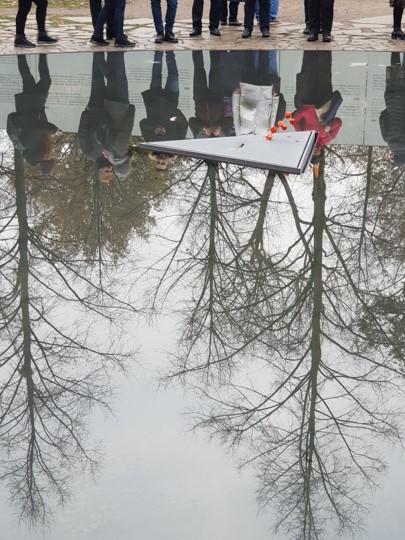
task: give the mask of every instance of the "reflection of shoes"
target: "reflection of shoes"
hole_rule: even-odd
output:
[[[394,29],[391,35],[391,38],[394,39],[405,40],[405,33],[401,31],[402,30],[397,28],[395,29]]]
[[[326,33],[324,33],[323,36],[323,42],[328,43],[332,41],[332,38],[330,34]],[[405,36],[404,37],[405,39]]]
[[[249,28],[245,28],[242,34],[242,38],[250,38],[252,33],[251,29]]]
[[[223,25],[227,25],[227,23],[228,25],[227,20],[220,21],[220,24]]]
[[[26,35],[16,35],[15,42],[14,40],[14,45],[15,47],[28,48],[34,48],[37,46],[36,45],[28,40],[25,36]]]
[[[229,21],[229,25],[232,26],[242,26],[243,23],[238,20],[234,20],[236,21]]]
[[[214,28],[210,29],[210,34],[213,36],[221,36],[220,31],[219,32],[218,28]]]
[[[126,48],[128,47],[129,48],[135,47],[135,43],[128,40],[129,39],[124,38],[117,40],[116,38],[114,45],[115,47]]]
[[[47,33],[48,32],[39,32],[38,35],[37,43],[43,45],[51,45],[56,44],[58,40],[55,38],[50,37]]]
[[[165,41],[171,43],[178,43],[178,40],[173,33],[174,32],[166,32],[164,38]]]
[[[108,41],[104,40],[103,37],[100,37],[93,35],[90,40],[90,43],[101,46],[107,46],[109,45]]]
[[[303,29],[303,34],[308,35],[310,34],[310,28],[308,24],[305,27],[304,31]]]
[[[163,44],[164,38],[164,33],[162,32],[158,32],[156,37],[155,39],[155,43],[161,44],[162,42]]]
[[[261,31],[262,33],[262,37],[265,38],[269,38],[270,36],[269,29],[265,28],[264,27]]]
[[[191,37],[193,37],[201,35],[201,29],[196,27],[193,27],[193,28],[189,35]]]
[[[308,36],[307,41],[310,42],[314,42],[318,40],[318,34],[316,33],[311,32]]]
[[[273,24],[280,24],[281,22],[281,20],[277,17],[273,19],[270,19],[270,23]]]

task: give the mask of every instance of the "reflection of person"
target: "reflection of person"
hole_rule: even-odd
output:
[[[401,31],[401,26],[404,8],[405,8],[405,0],[390,0],[390,6],[393,7],[393,31],[391,35],[391,39],[396,39],[405,40],[405,33]]]
[[[192,11],[192,22],[193,28],[189,35],[193,37],[201,35],[202,29],[202,18],[203,12],[204,0],[193,0]],[[214,36],[221,36],[219,29],[218,30],[220,19],[220,0],[210,0],[209,25],[210,34]]]
[[[403,56],[401,65],[400,52],[391,53],[391,65],[387,67],[386,74],[386,89],[384,95],[386,109],[381,113],[379,121],[382,135],[389,148],[389,158],[391,162],[395,166],[401,167],[405,166],[405,64],[405,58]]]
[[[244,30],[242,34],[242,38],[250,38],[253,30],[256,0],[245,0]],[[259,0],[259,21],[260,29],[262,33],[262,37],[267,38],[269,37],[270,4],[270,0]]]
[[[257,134],[265,134],[269,128],[279,120],[284,118],[286,106],[284,98],[280,91],[280,78],[277,71],[277,51],[261,50],[257,51],[244,51],[241,64],[241,81],[238,88],[233,91],[233,116],[236,135]]]
[[[114,172],[117,177],[125,178],[130,173],[132,156],[129,150],[130,140],[134,123],[135,107],[129,103],[128,84],[125,68],[124,53],[109,53],[105,62],[104,53],[95,53],[93,57],[92,84],[89,102],[81,117],[78,133],[80,148],[87,158],[95,163],[100,181],[107,183],[112,179]]]
[[[223,95],[222,75],[221,66],[221,51],[210,51],[210,68],[208,80],[204,65],[203,51],[192,51],[194,70],[193,88],[195,105],[195,117],[190,118],[189,124],[194,137],[199,138],[206,138],[223,136],[227,136],[232,126],[232,118],[225,115],[225,109]]]
[[[342,125],[342,121],[335,116],[342,102],[341,93],[332,89],[332,51],[304,51],[301,72],[297,74],[297,83],[295,101],[296,110],[292,115],[295,121],[294,126],[296,131],[316,130],[318,135],[315,151],[315,155],[319,154],[322,147],[323,147],[336,137]]]
[[[9,114],[7,121],[7,132],[15,147],[21,151],[26,162],[33,166],[38,165],[42,175],[50,175],[55,165],[55,160],[52,156],[53,137],[63,135],[62,131],[48,121],[45,111],[45,107],[51,83],[46,55],[40,54],[38,67],[40,80],[36,82],[30,71],[25,55],[18,55],[17,59],[19,72],[21,76],[23,85],[23,91],[15,96],[16,112]]]
[[[147,118],[141,120],[140,125],[141,132],[145,141],[165,141],[185,139],[187,134],[188,124],[187,120],[183,113],[178,109],[179,95],[179,82],[178,71],[174,51],[166,51],[167,80],[163,89],[162,84],[162,69],[163,51],[156,51],[154,55],[154,60],[152,68],[152,76],[149,90],[144,91],[142,94],[145,106]],[[167,168],[171,158],[160,153],[159,156],[155,157],[157,170],[162,170]]]
[[[35,48],[35,44],[28,40],[25,35],[25,29],[26,21],[32,5],[32,0],[18,0],[18,10],[16,18],[16,35],[14,43],[14,47],[29,48]],[[58,40],[49,36],[46,31],[45,25],[46,21],[47,6],[48,4],[47,0],[35,0],[36,8],[36,18],[38,30],[38,37],[37,42],[41,45],[51,45],[57,43]]]
[[[162,43],[166,41],[170,43],[177,43],[178,40],[173,33],[173,26],[174,26],[177,9],[177,0],[166,0],[167,4],[165,19],[165,29],[163,26],[161,0],[151,0],[151,6],[154,23],[157,35],[154,43]]]
[[[334,0],[308,0],[309,29],[310,29],[307,41],[313,42],[318,40],[318,34],[322,25],[323,42],[330,42],[332,39],[331,35],[334,12]]]

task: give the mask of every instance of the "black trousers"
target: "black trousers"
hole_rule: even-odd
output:
[[[204,0],[194,0],[192,8],[192,20],[193,28],[201,29],[202,25],[202,18],[203,12]],[[209,29],[218,28],[220,19],[220,0],[210,0],[209,25]]]
[[[99,14],[102,8],[101,0],[89,0],[91,17],[92,19],[93,28],[94,28]],[[114,30],[114,14],[112,10],[107,16],[107,37],[112,37],[114,33],[113,28]]]
[[[48,3],[47,0],[24,0],[19,0],[18,6],[18,10],[16,18],[16,35],[23,35],[25,32],[25,26],[27,18],[32,6],[32,1],[37,5],[36,14],[36,19],[38,28],[38,32],[45,32],[45,23]]]
[[[334,0],[309,0],[309,24],[311,33],[318,33],[321,26],[324,33],[330,34],[332,29],[334,9]]]
[[[270,0],[259,0],[259,12],[260,28],[261,30],[269,28],[270,10]],[[254,21],[255,9],[256,0],[245,0],[245,6],[244,27],[252,30]]]

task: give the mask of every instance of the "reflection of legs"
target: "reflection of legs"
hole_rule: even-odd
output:
[[[172,51],[166,51],[166,63],[168,72],[167,77],[166,86],[165,84],[165,89],[173,93],[179,93],[179,81],[177,65],[174,52]]]
[[[152,77],[150,85],[150,90],[162,90],[162,67],[163,51],[155,51],[154,55],[154,59],[152,69]]]
[[[18,68],[21,78],[22,78],[23,90],[24,93],[31,93],[35,90],[36,84],[35,79],[32,75],[29,68],[27,61],[27,57],[24,55],[18,55],[17,58]]]
[[[220,97],[223,95],[222,86],[221,58],[221,51],[210,51],[210,64],[209,81],[208,85],[211,93]]]
[[[126,75],[124,52],[116,52],[114,53],[108,53],[107,60],[107,80],[106,95],[107,99],[118,102],[129,103],[128,81]]]
[[[305,75],[301,84],[302,87],[299,90],[297,84],[297,91],[301,96],[301,101],[299,106],[305,103],[314,105],[320,107],[330,100],[333,92],[332,85],[332,51],[304,51],[301,73]]]
[[[193,84],[193,88],[194,100],[206,95],[208,91],[207,79],[206,72],[204,66],[203,53],[200,49],[199,51],[193,51],[192,56],[194,68]]]
[[[48,92],[52,82],[49,71],[47,60],[47,54],[40,54],[39,57],[38,69],[39,75],[39,80],[36,87],[42,91]]]
[[[106,72],[106,64],[103,52],[98,52],[93,54],[92,71],[91,91],[89,101],[89,107],[93,108],[98,107],[102,107],[104,102],[105,92],[105,80],[104,75]]]

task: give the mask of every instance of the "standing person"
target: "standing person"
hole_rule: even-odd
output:
[[[97,20],[102,8],[102,4],[101,0],[89,0],[90,11],[92,20],[93,29],[95,28]],[[107,40],[110,40],[114,38],[114,16],[113,12],[107,13],[106,28]]]
[[[98,16],[92,37],[91,37],[90,42],[95,45],[100,45],[104,46],[109,44],[103,37],[103,32],[104,26],[110,13],[113,13],[114,23],[114,27],[115,47],[134,47],[135,43],[128,40],[128,39],[124,33],[124,17],[126,2],[126,0],[105,0],[105,3]]]
[[[270,37],[269,31],[270,9],[270,0],[259,0],[259,19],[260,29],[262,33],[262,37],[266,38]],[[245,6],[244,29],[242,34],[242,38],[247,38],[251,37],[254,22],[255,8],[256,0],[245,0]]]
[[[332,40],[331,34],[333,21],[334,9],[334,0],[308,0],[309,18],[309,34],[307,40],[309,42],[314,42],[318,40],[318,34],[322,26],[323,42],[331,42]]]
[[[405,0],[390,0],[390,6],[393,7],[393,31],[391,35],[391,39],[396,39],[405,40],[405,33],[401,31],[401,26],[403,13],[405,6]]]
[[[242,26],[243,23],[238,20],[237,17],[238,13],[238,9],[240,1],[238,0],[229,0],[229,10],[228,7],[228,0],[221,0],[220,11],[220,17],[221,25],[225,25],[229,24],[231,26]],[[228,13],[229,15],[229,21],[228,18]]]
[[[7,120],[7,132],[14,145],[21,153],[27,163],[32,166],[39,165],[41,175],[46,176],[51,173],[55,165],[56,161],[52,156],[53,137],[63,135],[62,131],[55,125],[49,122],[46,115],[45,107],[52,81],[49,72],[46,55],[40,53],[38,65],[39,79],[36,83],[28,65],[26,55],[17,55],[18,69],[22,79],[23,87],[22,92],[15,95],[16,112],[9,114]]]
[[[401,63],[399,52],[392,52],[390,65],[386,69],[386,88],[384,97],[386,108],[381,114],[379,120],[382,137],[389,147],[389,161],[396,167],[405,167],[405,61],[404,56]]]
[[[49,36],[46,30],[45,26],[48,1],[47,0],[18,0],[18,9],[16,17],[16,35],[14,43],[14,47],[29,48],[35,48],[35,44],[27,39],[25,35],[25,27],[27,18],[32,6],[32,1],[36,4],[36,18],[38,30],[37,43],[41,45],[51,45],[57,43],[58,40]]]
[[[193,28],[189,35],[191,37],[195,37],[201,35],[202,31],[202,18],[203,12],[204,0],[193,0],[192,11],[192,20]],[[220,19],[220,0],[210,0],[209,25],[210,34],[214,36],[221,36],[219,29],[218,30]]]
[[[155,41],[155,43],[162,43],[166,41],[170,43],[179,43],[173,32],[173,27],[175,22],[175,18],[177,10],[177,0],[166,0],[167,4],[165,19],[165,29],[163,26],[161,0],[151,0],[151,6],[154,23],[157,34]]]

